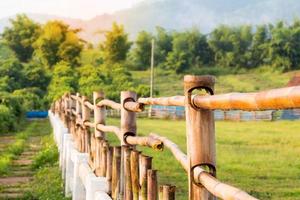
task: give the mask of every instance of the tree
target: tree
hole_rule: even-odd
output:
[[[72,68],[70,64],[64,61],[62,61],[58,63],[52,68],[54,68],[53,72],[52,79],[48,87],[48,93],[47,98],[49,102],[51,102],[58,99],[64,94],[67,92],[75,92],[77,89],[77,75],[76,71]]]
[[[35,51],[35,55],[45,64],[51,68],[53,66],[57,63],[63,61],[70,63],[73,66],[78,66],[79,64],[80,54],[83,48],[83,43],[81,39],[77,35],[79,30],[71,29],[70,30],[69,26],[59,21],[51,21],[46,23],[41,32],[41,34],[37,41],[34,44]]]
[[[40,31],[40,25],[34,22],[25,15],[16,15],[18,16],[14,19],[10,19],[10,21],[12,25],[11,27],[6,27],[2,35],[3,38],[7,44],[16,54],[16,55],[21,62],[26,62],[31,59],[34,49],[32,45],[35,42],[39,35]]]
[[[252,43],[250,51],[251,51],[251,66],[253,67],[257,67],[264,64],[268,63],[269,44],[271,37],[268,27],[265,25],[261,25],[256,27],[256,30],[253,36]]]
[[[14,58],[9,58],[11,59],[1,60],[0,63],[0,90],[3,91],[12,92],[13,90],[22,88],[24,83],[24,74],[22,73],[23,67],[23,66],[18,59]]]
[[[138,34],[135,44],[135,47],[132,52],[132,58],[136,67],[137,70],[144,70],[149,68],[150,67],[151,49],[152,44],[151,43],[153,36],[149,33],[145,31],[143,31]]]
[[[172,32],[167,32],[164,28],[160,27],[156,27],[155,44],[155,61],[157,64],[158,65],[162,65],[166,60],[168,53],[172,51],[172,41],[173,39]]]
[[[198,68],[204,65],[210,64],[210,60],[212,56],[212,52],[208,45],[207,41],[206,36],[202,34],[196,29],[191,29],[193,30],[173,34],[172,51],[168,53],[166,61],[164,64],[165,68],[168,69],[175,70],[177,74],[192,68]]]
[[[244,26],[232,27],[221,25],[212,32],[209,36],[208,42],[210,47],[213,51],[215,56],[214,59],[215,63],[227,67],[246,67],[250,64],[248,63],[250,55],[249,51],[252,41],[252,35],[251,26]]]
[[[128,52],[132,44],[132,43],[128,41],[128,34],[124,32],[124,27],[115,23],[113,23],[112,30],[105,33],[105,40],[101,45],[100,43],[100,47],[103,53],[104,59],[106,62],[113,63],[119,63],[125,61],[127,57]]]
[[[24,77],[23,87],[27,87],[31,88],[35,87],[40,89],[40,91],[44,91],[41,93],[45,94],[51,78],[49,73],[42,64],[34,60],[30,62],[23,65],[24,66],[22,72],[22,73]]]

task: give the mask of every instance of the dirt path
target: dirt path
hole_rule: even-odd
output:
[[[23,153],[14,160],[12,166],[12,172],[6,177],[0,177],[0,199],[20,199],[27,189],[26,186],[30,181],[32,179],[33,173],[31,169],[31,164],[34,156],[39,150],[41,148],[40,143],[42,136],[36,136],[28,139],[27,144],[25,148]],[[0,137],[0,148],[4,148],[9,146],[10,142],[4,142],[7,140]],[[5,136],[9,138],[9,141],[13,141],[13,137]]]

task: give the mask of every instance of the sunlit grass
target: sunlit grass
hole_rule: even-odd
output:
[[[243,189],[258,198],[263,199],[300,199],[300,160],[299,156],[300,152],[300,135],[298,130],[300,129],[300,123],[296,121],[260,122],[229,122],[217,121],[216,126],[217,169],[218,178],[225,182]],[[177,186],[177,199],[186,199],[187,189],[187,177],[183,170],[179,164],[168,150],[161,152],[156,152],[146,147],[143,152],[154,157],[154,168],[159,170],[159,175],[160,183],[167,184],[172,184]],[[185,130],[185,121],[179,121],[158,120],[144,119],[138,119],[138,134],[145,135],[153,131],[167,137],[179,145],[184,152],[186,147]],[[107,122],[111,124],[119,125],[118,119],[111,119]],[[118,143],[116,138],[109,134],[109,140]]]

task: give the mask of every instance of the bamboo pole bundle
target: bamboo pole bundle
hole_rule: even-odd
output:
[[[161,187],[160,185],[159,192],[159,200],[175,200],[175,194],[176,188],[175,186],[167,185],[162,185]]]
[[[108,183],[108,194],[111,195],[112,193],[112,171],[113,155],[113,147],[111,147],[109,146],[107,153],[107,161],[106,163],[107,165],[106,169],[107,167],[106,174],[106,179]]]
[[[147,170],[152,168],[152,158],[147,156],[145,156],[141,154],[139,160],[140,158],[139,164],[140,176],[139,174],[140,181],[140,185],[139,200],[147,200]]]
[[[150,136],[163,142],[164,146],[168,148],[172,153],[176,159],[182,166],[185,170],[186,171],[188,171],[187,162],[187,158],[186,154],[184,154],[176,144],[170,140],[165,137],[162,137],[156,134],[152,133],[151,132]]]
[[[138,200],[139,198],[139,192],[140,188],[139,179],[139,160],[140,152],[135,150],[132,150],[131,153],[130,158],[131,176],[132,181],[131,182],[132,184],[133,200]]]
[[[102,139],[101,152],[101,159],[100,166],[101,164],[100,171],[100,176],[104,177],[106,176],[107,164],[107,159],[108,145],[107,141],[103,140]]]
[[[112,188],[111,186],[112,192],[112,197],[113,199],[117,199],[119,196],[120,178],[121,160],[121,147],[117,146],[119,147],[114,147],[113,151],[113,155],[112,172]]]
[[[127,145],[124,149],[124,168],[125,186],[125,192],[124,199],[127,200],[133,200],[132,180],[131,169],[131,150]]]
[[[196,76],[188,75],[184,77],[184,89],[186,101],[185,102],[186,120],[187,142],[188,165],[189,187],[189,200],[204,199],[215,199],[204,187],[200,187],[194,183],[193,178],[193,169],[198,166],[208,167],[215,175],[216,158],[215,160],[215,142],[214,119],[213,112],[209,110],[200,110],[195,108],[192,103],[192,92],[196,89],[204,89],[213,93],[214,85],[215,81],[214,77],[210,76]]]
[[[152,98],[140,98],[139,97],[138,102],[146,105],[154,105],[171,106],[184,106],[185,97],[183,96],[173,96],[171,97]]]
[[[147,170],[147,200],[157,200],[158,190],[157,172],[157,170],[154,170],[151,169]]]
[[[104,99],[97,103],[97,106],[100,107],[106,106],[111,107],[111,108],[116,110],[120,110],[122,106],[121,105],[121,104],[115,102],[107,99]]]

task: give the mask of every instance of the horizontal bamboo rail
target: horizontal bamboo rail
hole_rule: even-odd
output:
[[[194,181],[199,184],[203,185],[208,191],[217,197],[222,199],[239,200],[241,199],[246,200],[254,200],[256,199],[245,192],[239,189],[229,185],[221,182],[215,178],[209,173],[204,170],[204,169],[200,167],[196,167],[194,170]],[[186,154],[183,153],[175,143],[165,137],[163,137],[153,133],[149,134],[154,138],[161,140],[167,148],[171,151],[173,155],[186,171],[190,170],[189,169],[188,166],[188,162]]]
[[[207,96],[199,95],[193,95],[191,98],[191,103],[196,107],[201,109],[220,110],[238,110],[253,111],[264,110],[281,109],[285,109],[300,108],[300,86],[293,87],[289,87],[277,89],[254,93],[232,93]],[[174,97],[152,98],[139,98],[137,102],[147,105],[177,106],[184,106],[185,102],[185,96],[172,96]]]

